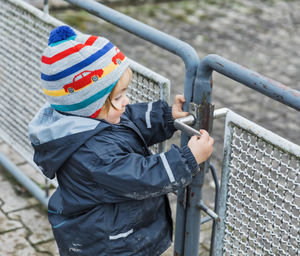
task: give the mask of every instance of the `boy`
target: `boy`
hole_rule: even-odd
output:
[[[129,101],[125,93],[132,78],[132,72],[123,53],[105,38],[77,34],[69,26],[61,26],[51,32],[48,46],[43,53],[42,62],[42,86],[48,102],[29,124],[29,136],[35,151],[34,160],[48,178],[53,179],[56,175],[59,186],[50,199],[48,207],[49,218],[61,256],[83,255],[88,256],[120,255],[151,256],[160,255],[170,246],[172,235],[172,222],[169,204],[166,194],[188,185],[199,170],[198,164],[206,160],[212,153],[213,140],[204,129],[200,138],[192,137],[186,146],[179,148],[173,145],[168,152],[152,155],[148,147],[171,137],[175,131],[173,120],[189,114],[181,110],[184,100],[183,96],[176,96],[174,105],[171,109],[165,102],[143,103],[128,105]]]

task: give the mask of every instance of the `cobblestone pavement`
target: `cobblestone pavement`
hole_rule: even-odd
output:
[[[300,63],[299,58],[300,32],[300,1],[268,0],[264,1],[254,0],[220,0],[218,1],[179,1],[172,4],[166,3],[147,5],[142,5],[135,7],[120,7],[119,10],[144,22],[176,37],[192,45],[196,50],[201,58],[210,53],[215,53],[283,83],[293,88],[300,90]],[[57,251],[47,219],[45,210],[15,182],[0,171],[0,208],[0,255],[58,255]],[[227,107],[249,119],[295,142],[300,145],[299,129],[300,125],[299,113],[267,98],[218,74],[213,74],[214,81],[213,100],[216,108]],[[56,16],[75,26],[90,33],[103,35],[119,46],[129,57],[169,78],[172,84],[171,92],[172,96],[183,91],[184,65],[179,58],[119,29],[115,28],[103,21],[85,16],[81,13],[76,13],[64,10],[63,13],[55,12]],[[215,121],[213,134],[215,138],[215,149],[212,161],[219,171],[222,152],[223,134],[223,120]],[[29,172],[30,168],[23,160],[9,149],[6,144],[0,143],[0,151],[11,157],[16,164],[25,172]],[[210,231],[210,225],[206,224],[202,229],[200,240],[201,247],[200,255],[208,255]],[[213,183],[207,178],[204,188],[205,201],[209,206],[213,207]],[[171,142],[178,142],[178,133]],[[172,197],[173,209],[175,206],[175,197]],[[165,255],[171,255],[171,249]]]

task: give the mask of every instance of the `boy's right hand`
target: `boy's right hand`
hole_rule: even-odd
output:
[[[189,147],[197,162],[199,164],[205,161],[209,158],[212,153],[213,149],[214,140],[213,138],[209,136],[208,132],[204,130],[200,130],[201,136],[192,136],[188,143],[188,147]]]

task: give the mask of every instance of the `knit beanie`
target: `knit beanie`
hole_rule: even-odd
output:
[[[93,116],[99,112],[109,94],[112,90],[128,66],[128,60],[121,51],[106,38],[76,33],[68,26],[60,26],[51,31],[47,47],[44,51],[42,56],[41,77],[43,91],[46,96],[47,100],[54,109],[58,111],[80,116]]]

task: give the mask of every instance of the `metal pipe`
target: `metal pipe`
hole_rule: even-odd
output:
[[[213,118],[216,119],[217,119],[221,118],[226,117],[227,114],[230,110],[227,108],[219,108],[221,109],[216,109],[214,112]]]
[[[193,128],[188,125],[193,125],[195,122],[195,118],[193,115],[189,115],[189,116],[181,118],[179,118],[174,121],[174,125],[177,130],[180,130],[186,134],[186,135],[191,136],[198,135],[196,136],[201,136],[200,132]]]
[[[209,208],[208,208],[201,200],[198,205],[199,208],[201,209],[215,221],[219,219],[217,218],[219,218],[217,214]]]
[[[228,77],[253,89],[275,100],[291,107],[297,110],[300,110],[300,91],[295,90],[277,81],[271,79],[249,69],[240,65],[230,61],[222,57],[217,55],[212,54],[208,55],[202,59],[199,65],[198,74],[201,78],[199,79],[207,82],[211,80],[211,75],[213,70],[214,70]],[[202,85],[198,83],[198,86],[195,86],[194,91],[200,90],[198,87]]]
[[[0,154],[0,166],[1,164],[6,171],[7,171],[20,183],[35,197],[46,207],[48,206],[48,199],[45,195],[45,191],[44,191],[29,178],[13,163],[6,157],[1,153]]]
[[[191,184],[188,186],[187,191],[189,192],[187,196],[187,201],[185,231],[184,251],[184,255],[194,256],[198,256],[199,246],[200,233],[201,217],[201,210],[198,205],[202,198],[202,189],[204,182],[205,173],[206,173],[209,167],[209,159],[205,163],[200,164],[200,171],[194,178]],[[193,107],[195,111],[193,113],[196,118],[196,122],[194,126],[195,130],[204,129],[209,132],[211,131],[213,116],[213,106],[211,105],[212,95],[212,83],[211,76],[207,77],[202,77],[200,66],[201,62],[200,62],[197,73],[195,81],[193,88]]]

